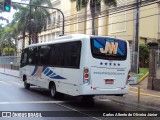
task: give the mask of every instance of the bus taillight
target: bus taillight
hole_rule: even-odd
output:
[[[83,83],[86,84],[84,83],[89,83],[89,69],[88,68],[84,68],[84,76],[83,74],[84,78]]]
[[[128,73],[128,80],[129,80],[131,76],[130,75],[130,70]]]
[[[127,85],[129,81],[129,80],[131,76],[130,77],[130,72],[129,70],[126,82]]]

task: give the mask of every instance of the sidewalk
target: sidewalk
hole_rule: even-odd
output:
[[[119,102],[125,105],[131,105],[135,107],[136,106],[144,106],[151,109],[152,110],[159,110],[160,112],[160,91],[148,90],[147,88],[148,78],[149,77],[145,78],[142,82],[137,85],[131,85],[130,88],[129,94],[122,96],[124,97],[112,96],[97,96],[97,98],[104,99],[110,99],[116,102]],[[19,78],[19,71],[15,70],[0,68],[0,73],[13,76]],[[139,90],[141,91],[140,94],[140,102],[138,102],[138,87],[142,88]]]
[[[19,71],[17,70],[13,70],[5,68],[0,68],[0,73],[12,76],[20,78],[19,77]]]
[[[130,85],[130,89],[129,93],[123,96],[124,97],[114,96],[102,96],[99,98],[103,99],[107,99],[107,98],[112,100],[118,103],[135,107],[143,106],[143,107],[151,110],[155,110],[160,111],[160,91],[150,90],[147,89],[148,78],[149,77],[145,78],[142,82],[137,85]],[[139,103],[138,101],[138,87],[140,87],[140,94]]]

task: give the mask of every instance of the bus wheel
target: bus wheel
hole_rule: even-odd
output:
[[[30,84],[26,82],[28,81],[26,80],[24,80],[24,86],[27,90],[28,89],[30,88]]]
[[[52,98],[57,98],[57,93],[55,84],[52,84],[50,87],[50,93]]]

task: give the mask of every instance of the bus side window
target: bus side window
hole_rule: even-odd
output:
[[[80,58],[81,46],[81,42],[79,41],[75,42],[72,42],[66,43],[65,50],[65,62],[64,66],[67,67],[79,68],[80,62]]]
[[[23,50],[21,55],[21,59],[20,63],[22,64],[23,63],[24,55],[24,50]]]
[[[24,49],[21,56],[21,62],[20,60],[21,65],[19,66],[24,67],[26,64],[27,66],[27,49]]]
[[[80,62],[81,48],[81,42],[80,41],[78,42],[73,44],[71,48],[72,48],[72,52],[71,61],[73,64],[73,66],[79,68]]]
[[[28,50],[28,64],[31,65],[38,65],[38,47],[30,47]]]
[[[28,51],[28,64],[31,65],[33,60],[33,48],[29,48]]]
[[[49,60],[50,50],[50,46],[41,46],[40,51],[40,65],[50,65],[48,64]]]
[[[33,63],[34,65],[38,65],[38,61],[39,55],[38,47],[35,47],[33,53]]]
[[[66,44],[62,43],[64,44],[56,44],[51,46],[50,60],[49,64],[50,62],[50,65],[59,67],[63,67],[64,65],[64,45]]]

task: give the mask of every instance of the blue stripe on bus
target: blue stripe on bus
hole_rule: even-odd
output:
[[[104,48],[102,45],[95,40],[94,41],[94,46],[99,49],[100,48]]]
[[[59,75],[58,75],[51,70],[47,67],[44,67],[43,70],[43,74],[44,74],[48,77],[54,79],[67,79],[63,77],[62,77]],[[36,74],[38,70],[38,66],[35,66],[33,73],[31,74],[32,76],[36,75]]]
[[[120,50],[122,49],[118,48],[118,52],[120,55],[124,55],[124,53]]]
[[[49,77],[53,77],[57,75],[55,73],[51,73],[53,74],[49,75]]]
[[[54,72],[50,70],[46,75],[47,76],[51,75],[51,74]]]
[[[47,68],[44,70],[44,74],[46,74],[50,71],[49,68]]]
[[[33,73],[31,74],[32,76],[35,75],[38,69],[38,66],[35,66]]]
[[[57,75],[53,77],[51,77],[49,78],[56,79],[67,79],[65,78],[64,78],[58,75]]]

